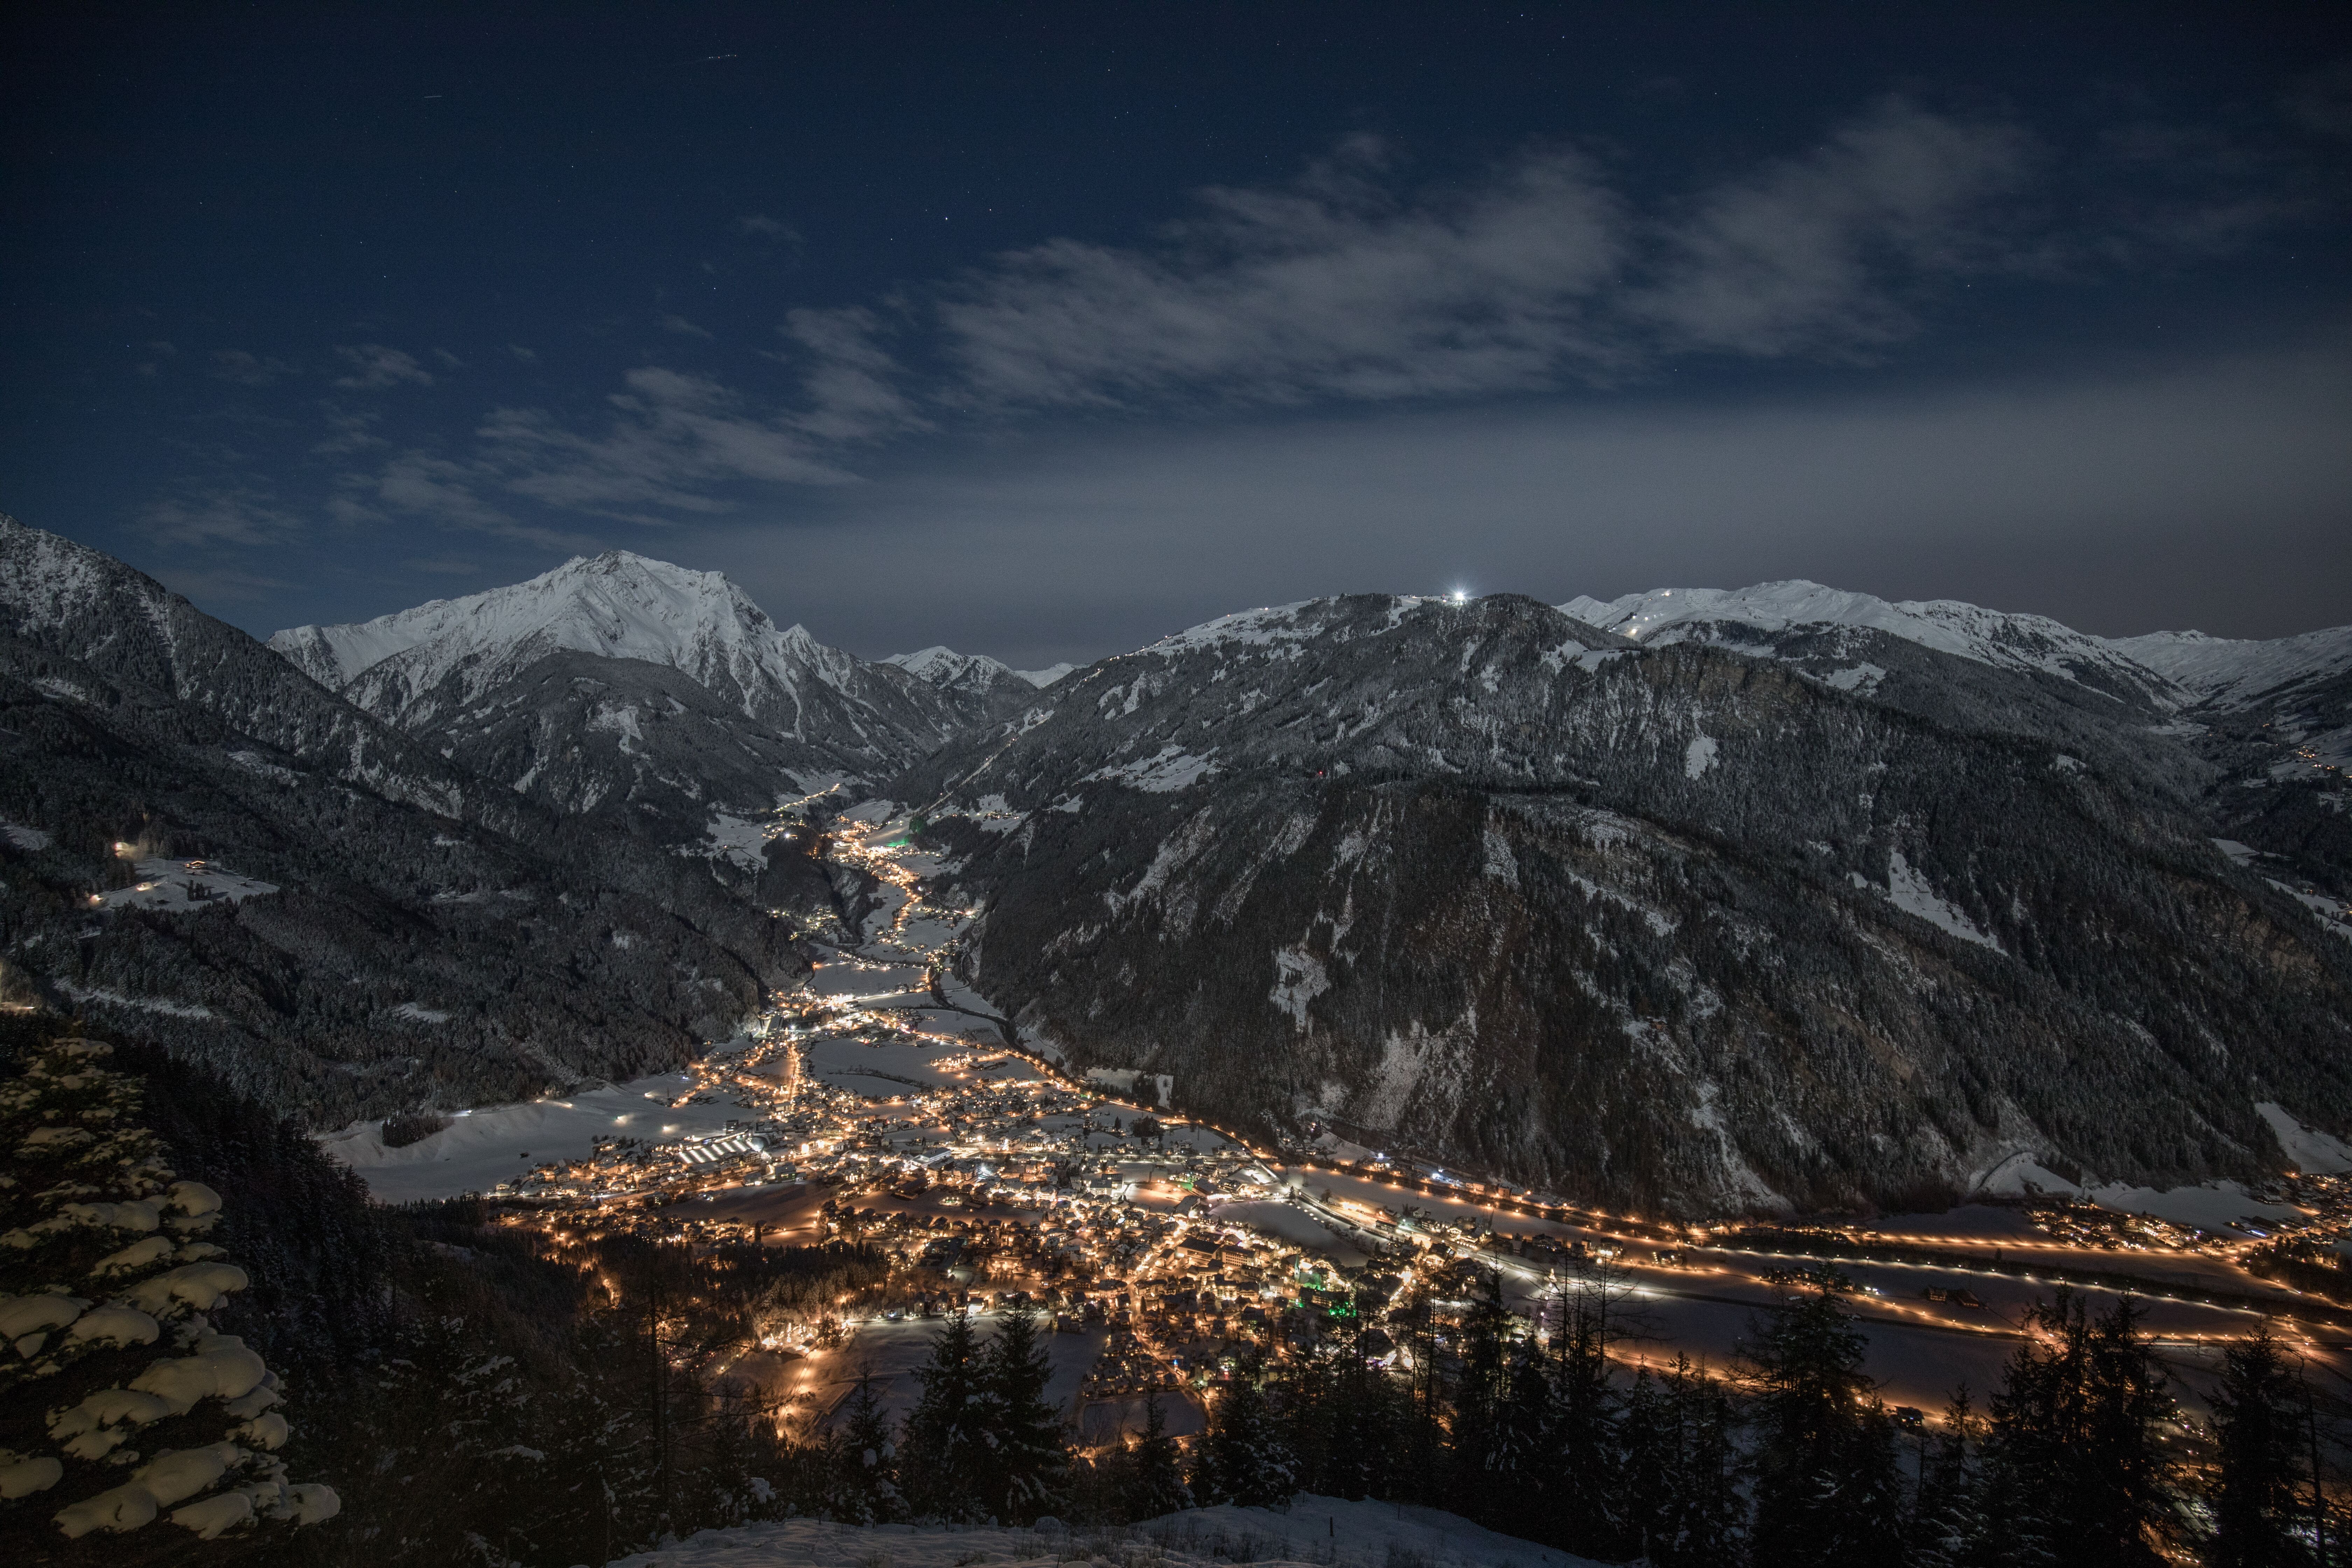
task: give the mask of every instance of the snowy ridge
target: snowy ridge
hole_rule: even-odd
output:
[[[1048,688],[1075,671],[1078,667],[1065,660],[1038,670],[1017,670],[1013,672],[1039,689]]]
[[[269,646],[362,706],[412,728],[452,705],[463,706],[551,654],[566,650],[675,668],[741,710],[798,736],[806,688],[815,683],[853,697],[875,668],[852,655],[821,645],[800,626],[782,628],[719,573],[693,571],[621,551],[576,559],[526,583],[426,605],[353,626],[293,627],[272,636]]]
[[[936,687],[974,686],[985,689],[1016,674],[1002,662],[983,655],[963,655],[939,644],[915,652],[887,657],[882,662],[895,665]]]
[[[2330,677],[2352,669],[2352,625],[2271,640],[2246,640],[2212,637],[2200,631],[2159,632],[2113,640],[2111,646],[2178,684],[2200,700],[2226,707],[2241,705],[2288,683]]]
[[[1700,640],[1769,657],[1776,635],[1811,628],[1853,627],[1884,632],[1927,647],[2000,668],[2053,675],[2080,684],[2137,690],[2161,710],[2186,706],[2191,698],[2165,673],[2135,658],[2125,647],[2034,615],[2001,612],[1954,600],[1891,602],[1799,579],[1730,590],[1679,588],[1633,594],[1605,602],[1581,595],[1557,607],[1579,620],[1652,645]]]

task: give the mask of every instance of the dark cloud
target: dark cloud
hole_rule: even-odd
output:
[[[268,356],[257,356],[243,350],[221,350],[214,352],[212,374],[218,379],[247,386],[262,387],[299,374],[299,367],[291,363]]]
[[[336,379],[335,386],[355,390],[377,390],[407,384],[424,386],[434,385],[435,379],[412,354],[381,344],[336,347],[336,353],[353,368],[351,374]]]
[[[1517,591],[1555,601],[1669,585],[1731,586],[1798,575],[1896,597],[1949,596],[2045,614],[2108,636],[2193,623],[2216,635],[2274,636],[2343,621],[2352,581],[2352,348],[2305,355],[2193,363],[2156,374],[1851,400],[1614,411],[1606,405],[1402,416],[1182,437],[1140,435],[1042,447],[1023,459],[873,484],[837,494],[831,529],[705,532],[682,547],[743,581],[772,613],[875,654],[941,641],[1027,664],[1098,656],[1234,608],[1341,591]]]
[[[255,483],[232,483],[211,488],[189,487],[181,493],[152,503],[142,514],[141,524],[150,538],[180,546],[259,545],[281,542],[303,531],[303,520],[283,507],[267,487]]]

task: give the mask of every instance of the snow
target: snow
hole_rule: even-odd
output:
[[[1818,678],[1822,683],[1840,690],[1866,696],[1872,694],[1887,673],[1883,668],[1868,662],[1862,662],[1852,667],[1836,669]]]
[[[757,872],[765,867],[765,847],[770,839],[784,829],[782,822],[774,817],[747,818],[723,812],[713,813],[702,843],[680,847],[678,852],[729,861],[747,870]]]
[[[2004,952],[1998,940],[1977,926],[1960,908],[1937,893],[1923,873],[1912,867],[1899,850],[1889,855],[1889,886],[1881,891],[1898,908],[1928,921],[1954,937]],[[1855,872],[1851,878],[1858,887],[1874,887]]]
[[[37,851],[47,848],[51,842],[51,835],[43,830],[17,825],[0,823],[0,835],[15,847],[28,851]]]
[[[1101,782],[1116,784],[1148,793],[1167,793],[1190,786],[1213,769],[1214,747],[1205,755],[1192,755],[1174,744],[1165,744],[1154,757],[1107,767],[1085,776],[1080,782]]]
[[[618,1560],[610,1568],[836,1568],[854,1563],[897,1568],[956,1568],[983,1562],[991,1568],[1045,1568],[1060,1564],[1153,1563],[1163,1568],[1223,1568],[1240,1561],[1274,1568],[1312,1563],[1345,1568],[1388,1568],[1405,1562],[1434,1568],[1580,1568],[1590,1561],[1494,1532],[1440,1510],[1369,1500],[1353,1501],[1300,1493],[1282,1510],[1225,1505],[1172,1514],[1129,1528],[1068,1528],[1043,1520],[1035,1530],[992,1527],[851,1526],[802,1519],[704,1531],[677,1544]]]
[[[466,703],[551,654],[566,650],[675,667],[713,691],[739,689],[745,712],[756,713],[764,697],[786,701],[805,679],[835,684],[855,659],[816,643],[802,626],[782,629],[720,573],[694,571],[616,550],[592,558],[580,557],[527,582],[452,600],[439,600],[357,625],[295,627],[272,635],[268,644],[324,683],[366,696],[374,686],[397,683],[412,693],[425,693],[454,674]]]
[[[1016,675],[1007,665],[983,655],[964,655],[939,644],[915,652],[887,657],[882,662],[895,665],[931,685],[941,689],[986,690]]]
[[[2101,1206],[2116,1211],[2141,1214],[2207,1230],[2223,1230],[2240,1219],[2275,1220],[2303,1217],[2303,1211],[2287,1205],[2261,1203],[2248,1196],[2242,1186],[2233,1182],[2215,1182],[2202,1185],[2159,1190],[2118,1184],[2085,1188],[2084,1195]]]
[[[279,888],[200,860],[183,861],[148,858],[133,862],[139,880],[131,886],[91,896],[91,907],[111,909],[132,907],[180,912],[208,908],[218,902],[233,903],[250,897],[275,894]],[[199,891],[194,897],[190,890],[192,886]]]
[[[1241,1226],[1313,1252],[1337,1258],[1345,1266],[1354,1267],[1369,1256],[1315,1219],[1306,1209],[1281,1200],[1237,1197],[1221,1200],[1212,1199],[1211,1217],[1215,1224]]]
[[[2201,700],[2225,706],[2242,705],[2266,691],[2291,681],[2330,676],[2352,668],[2352,625],[2271,640],[2242,640],[2213,637],[2198,631],[2153,633],[2114,640],[2112,646],[2184,688]]]
[[[103,1004],[189,1019],[207,1019],[215,1016],[211,1010],[200,1005],[149,996],[137,996],[101,987],[84,987],[69,982],[58,981],[57,988],[77,1002]]]
[[[2040,616],[1996,611],[1956,600],[1892,602],[1803,580],[1786,580],[1734,590],[1677,588],[1632,594],[1606,602],[1582,595],[1556,607],[1580,621],[1649,644],[1664,645],[1693,638],[1768,655],[1773,650],[1754,646],[1752,633],[1784,633],[1796,628],[1848,626],[1882,631],[1929,648],[1997,668],[2053,675],[2075,682],[2092,671],[2137,688],[2160,707],[2184,706],[2188,695],[2161,672],[2150,669],[2126,648]],[[1835,673],[1858,686],[1885,673],[1862,664]]]
[[[1143,648],[1142,653],[1166,656],[1225,646],[1266,647],[1279,642],[1307,640],[1321,632],[1320,623],[1299,615],[1320,601],[1307,600],[1227,615],[1163,637]]]
[[[761,1114],[719,1093],[705,1103],[669,1104],[689,1091],[693,1081],[684,1074],[666,1074],[615,1086],[603,1084],[567,1098],[541,1100],[457,1113],[448,1128],[399,1149],[383,1145],[380,1121],[361,1121],[319,1137],[323,1152],[357,1171],[377,1201],[393,1204],[440,1199],[490,1190],[495,1184],[527,1173],[540,1163],[588,1159],[599,1136],[624,1136],[656,1144],[722,1131],[730,1121],[750,1120]]]
[[[2013,1153],[1970,1181],[1969,1193],[1992,1197],[2029,1197],[2036,1195],[2080,1196],[2083,1190],[2076,1183],[2046,1169],[2029,1153]]]
[[[2352,1172],[2352,1145],[2303,1123],[2276,1102],[2256,1102],[2255,1109],[2271,1127],[2286,1154],[2302,1172],[2318,1174],[2332,1174]]]
[[[1718,748],[1717,741],[1703,734],[1691,741],[1685,751],[1685,771],[1687,779],[1696,780],[1714,764]]]
[[[1050,687],[1080,668],[1069,662],[1058,662],[1042,669],[1034,670],[1017,670],[1013,672],[1041,689]]]
[[[1308,1027],[1307,1008],[1312,999],[1329,989],[1330,983],[1323,963],[1307,952],[1303,946],[1276,952],[1274,958],[1276,978],[1268,998],[1276,1008],[1293,1016],[1297,1029],[1303,1031]]]

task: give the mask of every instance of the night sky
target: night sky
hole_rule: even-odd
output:
[[[941,641],[1025,665],[1099,657],[1223,611],[1338,591],[1591,593],[1807,577],[1895,597],[1959,597],[2118,635],[2171,626],[2270,637],[2352,617],[2352,6],[2227,5],[966,5],[25,7],[2,38],[7,216],[0,510],[119,554],[248,630],[359,618],[528,576],[612,546],[729,573],[776,617],[870,657]]]

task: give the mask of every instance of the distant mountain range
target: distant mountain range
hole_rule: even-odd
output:
[[[1936,1203],[2018,1166],[2154,1183],[2252,1174],[2284,1158],[2258,1100],[2339,1134],[2352,1130],[2352,627],[2249,644],[2172,632],[2119,640],[1951,601],[1894,603],[1801,582],[1570,601],[1351,596],[1233,615],[1085,668],[1025,671],[940,647],[870,662],[777,625],[722,576],[612,552],[524,583],[349,626],[294,627],[259,645],[98,552],[0,522],[0,869],[11,895],[4,979],[207,1058],[314,1121],[516,1095],[677,1059],[804,967],[792,938],[854,892],[768,831],[781,803],[886,797],[924,811],[948,881],[987,910],[961,965],[1034,1046],[1080,1066],[1151,1066],[1197,1113],[1419,1150],[1566,1190],[1697,1212]],[[131,875],[113,843],[215,859],[285,889],[209,910],[84,912],[89,892]]]

